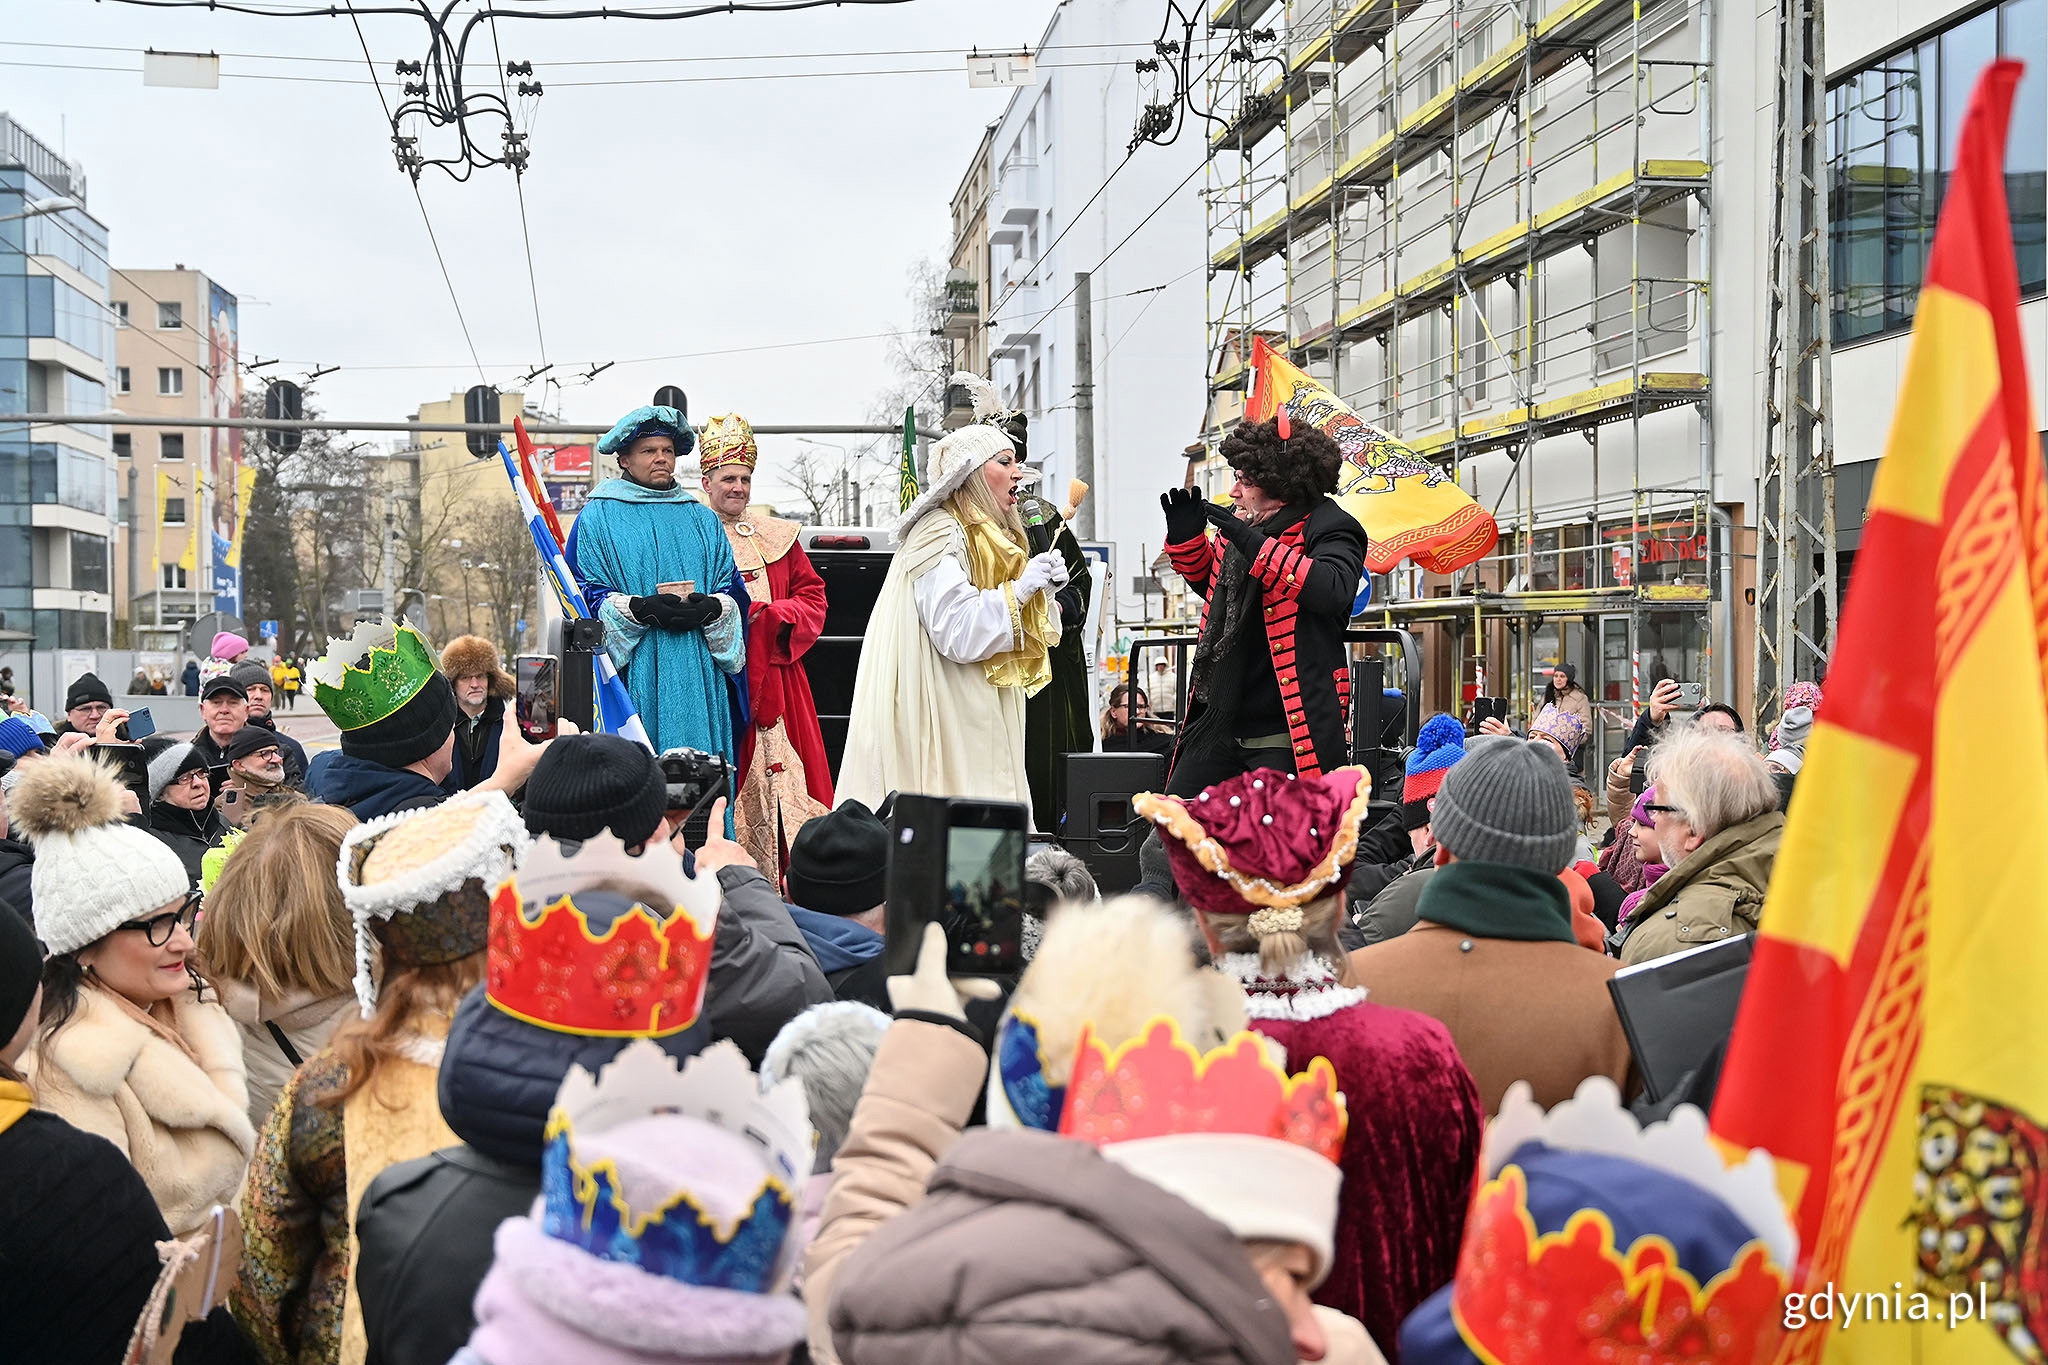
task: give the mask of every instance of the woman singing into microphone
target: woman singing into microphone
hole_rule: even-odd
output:
[[[1030,477],[1010,437],[993,425],[973,423],[940,440],[931,457],[928,486],[898,522],[900,542],[870,622],[856,680],[838,795],[875,806],[893,790],[1029,803],[1025,766],[1025,700],[1051,680],[1049,652],[1062,636],[1052,594],[1069,581],[1066,567],[1057,550],[1031,555],[1018,508],[1018,489]]]

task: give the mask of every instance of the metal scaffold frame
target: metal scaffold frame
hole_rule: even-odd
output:
[[[1777,13],[1778,78],[1774,124],[1774,202],[1769,257],[1769,323],[1759,511],[1755,708],[1759,719],[1777,715],[1786,684],[1823,677],[1837,613],[1835,489],[1831,411],[1831,299],[1825,133],[1827,98],[1823,56],[1821,0],[1780,0]]]
[[[1525,692],[1532,637],[1544,619],[1691,610],[1699,612],[1702,666],[1714,666],[1713,599],[1728,609],[1727,536],[1693,582],[1648,585],[1639,569],[1671,544],[1707,545],[1726,524],[1713,505],[1710,149],[1713,145],[1712,0],[1222,0],[1209,17],[1219,53],[1270,27],[1279,61],[1212,62],[1208,102],[1228,120],[1211,135],[1208,173],[1210,404],[1204,437],[1212,447],[1240,416],[1251,339],[1259,335],[1457,478],[1502,524],[1497,554],[1447,579],[1403,567],[1379,597],[1392,619],[1453,621],[1468,654],[1458,670],[1484,665],[1489,624],[1501,626],[1515,692]],[[1646,443],[1673,440],[1662,427],[1646,437],[1645,419],[1674,408],[1697,414],[1678,476],[1667,457],[1646,477]],[[1560,500],[1536,479],[1538,459],[1589,467],[1588,494]],[[1550,297],[1550,266],[1577,250],[1589,259],[1591,283],[1578,297]],[[1696,25],[1697,51],[1660,41],[1687,20]],[[1577,432],[1585,455],[1541,443]],[[1602,433],[1626,430],[1626,450],[1602,451]]]

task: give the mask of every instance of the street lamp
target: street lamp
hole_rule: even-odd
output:
[[[68,196],[51,196],[29,202],[23,212],[0,216],[0,222],[13,221],[46,215],[80,207],[79,202]]]

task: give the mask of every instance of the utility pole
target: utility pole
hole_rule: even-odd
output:
[[[1778,49],[1774,160],[1774,202],[1770,244],[1764,448],[1759,503],[1755,723],[1761,728],[1778,711],[1789,682],[1819,679],[1825,671],[1837,617],[1835,500],[1831,414],[1831,308],[1824,125],[1826,108],[1822,0],[1777,0]]]
[[[129,625],[129,648],[138,648],[136,637],[139,561],[136,531],[140,510],[138,500],[138,472],[135,460],[131,457],[127,471],[127,491],[128,513],[125,532],[126,540],[127,618]]]
[[[395,603],[395,532],[396,514],[393,508],[391,494],[387,486],[384,502],[384,529],[381,550],[380,579],[381,608],[388,618],[393,614]]]
[[[1074,410],[1075,442],[1075,477],[1093,486],[1096,480],[1094,454],[1094,387],[1092,377],[1092,297],[1090,272],[1077,272],[1075,276]],[[1084,541],[1094,539],[1093,510],[1094,498],[1084,499],[1074,518],[1074,531],[1077,538]]]

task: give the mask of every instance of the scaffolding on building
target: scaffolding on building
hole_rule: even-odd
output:
[[[1586,685],[1617,725],[1660,670],[1732,691],[1732,660],[1716,659],[1716,603],[1727,640],[1729,530],[1713,501],[1711,288],[1712,0],[1224,0],[1210,12],[1212,129],[1207,183],[1212,446],[1240,414],[1251,338],[1262,335],[1351,404],[1445,468],[1500,521],[1502,542],[1490,558],[1446,578],[1403,567],[1376,585],[1375,606],[1389,621],[1438,626],[1423,709],[1459,709],[1472,693],[1511,695],[1527,710],[1537,668],[1565,657],[1593,666]],[[1644,618],[1691,620],[1684,659],[1645,649]],[[1626,672],[1613,656],[1611,621],[1626,622]],[[1567,642],[1565,623],[1577,619],[1591,638]]]

